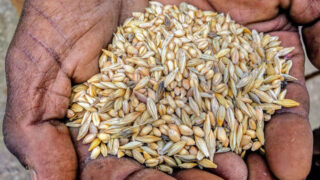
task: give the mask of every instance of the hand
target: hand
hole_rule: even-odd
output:
[[[32,170],[33,174],[40,179],[73,179],[77,177],[86,178],[130,179],[155,178],[172,178],[169,176],[153,169],[145,169],[135,161],[127,158],[118,159],[111,156],[92,161],[88,157],[87,147],[74,140],[76,129],[71,129],[71,139],[67,128],[59,121],[64,118],[69,102],[71,83],[78,83],[83,82],[93,75],[98,72],[97,60],[100,54],[100,49],[106,46],[112,37],[112,33],[119,24],[134,11],[142,11],[148,4],[145,0],[129,1],[100,1],[90,0],[78,2],[69,0],[61,1],[48,1],[30,0],[25,3],[23,14],[7,56],[6,65],[8,88],[8,101],[4,125],[5,142],[12,153],[16,155],[22,163]],[[288,84],[288,97],[297,101],[302,105],[296,108],[284,109],[276,115],[266,127],[266,163],[260,155],[250,154],[247,159],[248,169],[241,158],[232,153],[219,154],[214,157],[218,165],[215,173],[224,178],[233,179],[246,179],[249,173],[249,178],[267,177],[272,178],[272,174],[281,179],[304,179],[310,168],[312,149],[312,135],[308,120],[309,101],[304,82],[304,56],[297,31],[297,27],[292,24],[297,23],[310,26],[303,29],[310,55],[316,65],[320,65],[316,41],[319,24],[310,25],[317,17],[316,1],[303,1],[281,2],[277,0],[262,2],[256,0],[243,2],[236,0],[226,2],[222,0],[188,2],[202,9],[209,9],[230,14],[233,19],[252,28],[275,35],[280,37],[283,46],[295,46],[295,50],[291,55],[293,62],[292,75],[298,78],[297,82]],[[181,171],[175,175],[177,179],[206,178],[217,179],[218,177],[207,172],[194,169]],[[166,1],[178,5],[180,1]],[[288,14],[283,14],[281,9],[287,10]],[[304,14],[299,14],[302,10]]]

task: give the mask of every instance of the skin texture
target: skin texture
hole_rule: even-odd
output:
[[[114,157],[100,158],[96,160],[89,160],[88,146],[75,141],[76,129],[68,129],[62,122],[66,113],[72,84],[83,82],[93,75],[98,72],[98,58],[101,53],[100,49],[106,46],[110,41],[115,28],[134,11],[142,11],[149,3],[145,0],[138,0],[134,1],[126,0],[88,0],[84,1],[62,0],[43,1],[39,0],[26,0],[20,21],[6,57],[6,68],[8,88],[8,97],[3,129],[6,144],[8,148],[20,161],[24,165],[31,170],[32,177],[40,179],[144,179],[172,179],[174,178],[154,169],[147,169],[131,159],[127,158],[118,159]],[[320,2],[312,0],[201,0],[188,2],[202,9],[228,13],[236,21],[247,26],[272,35],[279,36],[283,46],[294,46],[295,50],[290,54],[293,64],[290,74],[298,78],[298,81],[287,84],[288,93],[287,97],[299,101],[300,107],[280,110],[266,126],[266,160],[259,155],[253,154],[248,156],[246,165],[244,161],[233,153],[216,154],[215,161],[218,165],[217,169],[205,171],[194,169],[177,172],[174,176],[178,179],[191,179],[195,177],[203,179],[219,179],[219,176],[226,179],[258,179],[255,177],[275,177],[281,179],[305,179],[310,169],[312,153],[312,132],[308,121],[309,105],[309,97],[305,86],[304,75],[304,56],[297,29],[297,25],[303,25],[302,31],[308,54],[312,62],[319,68],[320,64],[319,53],[320,38],[318,34],[320,27],[319,17],[320,13]],[[162,0],[162,3],[180,4],[179,0]]]
[[[248,165],[248,169],[249,173],[248,178],[250,180],[257,180],[255,179],[264,180],[272,180],[274,179],[272,176],[270,171],[269,170],[267,165],[264,160],[259,154],[255,153],[251,153],[247,158],[246,162]]]

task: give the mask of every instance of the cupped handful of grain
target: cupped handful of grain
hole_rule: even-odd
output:
[[[164,172],[172,173],[174,167],[185,168],[192,168],[196,166],[203,168],[216,168],[213,158],[215,153],[233,151],[243,157],[247,150],[255,151],[259,149],[263,152],[264,136],[264,122],[270,120],[272,114],[283,107],[291,107],[299,105],[296,101],[285,99],[286,92],[285,83],[296,79],[288,74],[293,62],[286,55],[294,49],[281,47],[278,37],[263,34],[235,23],[230,16],[209,11],[202,11],[187,3],[182,3],[178,6],[172,5],[163,5],[158,2],[151,2],[144,12],[134,12],[132,17],[127,19],[122,26],[118,27],[112,42],[100,57],[99,62],[100,73],[93,76],[86,82],[72,88],[71,104],[67,114],[68,119],[67,126],[80,128],[77,139],[86,144],[90,144],[91,158],[94,159],[100,156],[114,155],[120,158],[126,155],[149,167],[154,167]]]

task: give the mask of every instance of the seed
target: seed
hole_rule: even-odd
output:
[[[212,162],[213,160],[213,159],[216,149],[216,138],[212,130],[210,130],[210,132],[208,134],[205,138],[206,143],[209,153],[209,158]]]
[[[221,126],[222,126],[223,123],[226,115],[226,111],[224,106],[220,106],[218,110],[217,121],[218,125]]]
[[[183,141],[185,141],[187,146],[190,146],[195,145],[195,142],[193,138],[186,136],[182,136],[181,139]]]
[[[177,165],[175,159],[174,159],[171,157],[167,156],[163,156],[163,159],[165,163],[172,167],[176,167]]]
[[[92,141],[88,150],[88,151],[92,151],[95,147],[99,146],[99,145],[101,141],[100,139],[94,139],[96,140]]]
[[[189,105],[195,114],[198,116],[200,115],[200,111],[198,105],[193,99],[192,97],[189,97]]]
[[[152,156],[150,156],[147,152],[143,151],[143,155],[144,159],[146,159],[147,160],[152,158]]]
[[[150,113],[154,120],[157,120],[158,118],[157,112],[157,108],[154,102],[151,98],[148,98],[147,101],[147,108],[149,113]]]
[[[130,142],[124,145],[119,147],[121,149],[134,149],[139,147],[143,144],[142,143],[137,141],[134,141]]]
[[[169,174],[172,174],[173,170],[170,166],[164,165],[159,165],[158,169],[161,171],[166,172]]]
[[[253,151],[255,151],[260,148],[262,144],[260,143],[262,142],[257,141],[253,143],[251,149]]]
[[[124,156],[125,155],[124,151],[120,150],[118,150],[117,155],[118,158],[120,158]]]
[[[183,168],[187,169],[195,167],[197,164],[198,163],[184,163],[177,165],[181,168]]]
[[[91,159],[95,159],[99,156],[101,151],[100,146],[98,146],[94,148],[91,153],[90,157]]]
[[[292,107],[299,106],[299,103],[293,100],[289,99],[281,99],[283,100],[279,100],[275,101],[275,103],[285,107]]]
[[[241,147],[245,146],[251,142],[251,137],[247,135],[243,135],[241,141],[240,145]]]
[[[148,125],[146,126],[141,130],[140,135],[141,136],[143,136],[149,134],[152,130],[153,129],[152,125]]]
[[[140,89],[145,87],[145,84],[146,86],[150,79],[149,77],[144,77],[144,78],[140,80],[137,84],[134,89],[136,91]]]
[[[145,146],[142,146],[141,149],[142,149],[149,154],[153,156],[158,156],[158,153],[154,150],[149,147]]]
[[[155,142],[161,140],[161,138],[155,136],[149,135],[145,136],[140,136],[135,138],[136,140],[144,143],[150,143]]]
[[[246,133],[246,135],[250,136],[252,139],[256,138],[256,132],[253,130],[247,130]]]
[[[197,155],[198,151],[196,147],[195,146],[191,146],[189,150],[189,154],[196,155]]]
[[[168,131],[169,138],[174,142],[176,142],[180,141],[180,135],[176,130],[170,129]]]
[[[148,164],[154,164],[159,162],[159,160],[155,158],[153,158],[146,160],[145,163]]]
[[[109,141],[111,137],[110,136],[109,134],[103,133],[98,133],[97,136],[101,141],[105,143]]]
[[[108,154],[107,147],[104,143],[101,143],[100,148],[101,154],[104,156],[102,157],[107,157]]]
[[[93,142],[91,141],[95,140],[96,136],[96,134],[89,134],[85,136],[82,142],[83,144],[87,144]]]
[[[197,126],[193,126],[193,132],[196,136],[200,137],[204,137],[204,133],[202,129],[201,128]]]
[[[138,149],[133,149],[132,152],[133,158],[139,162],[139,163],[143,164],[145,161],[144,157],[142,156]]]
[[[179,128],[181,134],[186,136],[190,136],[194,134],[193,133],[192,129],[185,125],[180,125]]]
[[[252,142],[249,143],[242,147],[244,148],[241,149],[245,150],[249,150],[252,146]]]
[[[206,144],[203,138],[197,137],[195,137],[195,139],[196,145],[201,152],[207,157],[209,157],[209,152]]]
[[[161,132],[158,128],[154,127],[152,131],[155,136],[160,137],[161,136]]]
[[[222,142],[222,143],[225,147],[228,143],[228,139],[224,128],[220,127],[218,127],[217,135],[217,139],[221,142]]]
[[[178,141],[180,142],[177,142],[174,144],[172,146],[169,150],[167,154],[169,155],[167,156],[171,156],[177,153],[185,146],[186,142],[182,141]]]
[[[177,68],[169,74],[166,78],[164,82],[164,87],[167,87],[174,79],[178,70]]]
[[[200,165],[206,168],[217,168],[217,165],[210,160],[208,159],[203,159],[198,162],[199,164]]]

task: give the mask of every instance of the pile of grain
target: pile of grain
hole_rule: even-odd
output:
[[[189,168],[196,166],[203,168],[215,168],[213,161],[214,153],[233,151],[242,156],[248,150],[255,151],[259,149],[263,151],[262,146],[264,142],[264,123],[269,120],[276,110],[286,107],[298,106],[297,102],[285,98],[286,92],[284,85],[289,81],[297,80],[288,74],[292,66],[292,61],[285,58],[294,48],[282,48],[277,37],[262,34],[235,23],[229,16],[209,11],[202,11],[191,5],[182,2],[178,7],[174,5],[163,5],[157,2],[150,2],[150,6],[145,9],[145,13],[134,12],[132,17],[126,20],[123,25],[117,29],[112,42],[103,53],[99,60],[100,73],[95,75],[86,82],[72,88],[71,104],[67,116],[70,120],[66,125],[70,127],[79,127],[78,140],[82,140],[83,144],[90,144],[91,158],[95,160],[99,156],[115,155],[119,157],[128,156],[149,167],[155,167],[160,170],[171,174],[174,167]]]

